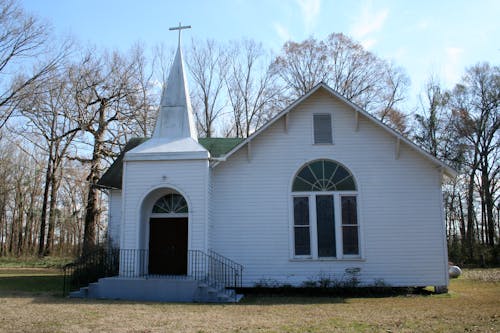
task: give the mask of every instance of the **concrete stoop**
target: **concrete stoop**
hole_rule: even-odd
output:
[[[240,301],[244,296],[240,294],[236,294],[235,290],[225,288],[221,286],[217,286],[217,283],[200,282],[198,285],[197,291],[193,300],[194,302],[205,303],[236,303]]]
[[[79,289],[80,290],[70,292],[68,296],[70,298],[88,298],[88,287],[83,287]]]
[[[125,278],[117,276],[99,279],[99,281],[82,288],[69,294],[69,298],[110,299],[115,299],[141,301],[176,302],[228,303],[235,303],[240,301],[243,296],[236,294],[234,290],[227,289],[219,286],[215,283],[211,283],[195,280],[188,277],[179,277],[175,278],[163,277]]]

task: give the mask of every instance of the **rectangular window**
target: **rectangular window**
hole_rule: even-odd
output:
[[[344,255],[359,255],[358,227],[357,214],[357,205],[355,196],[341,196],[342,218],[342,229],[343,251]]]
[[[333,143],[332,134],[332,129],[331,114],[313,114],[314,132],[314,144],[329,144]]]
[[[318,257],[335,257],[336,255],[335,233],[334,212],[334,203],[332,195],[317,195],[316,198],[317,231],[318,251]]]
[[[310,246],[310,237],[309,214],[309,197],[293,197],[294,209],[294,235],[295,251],[295,255],[299,256],[302,255],[311,255]]]

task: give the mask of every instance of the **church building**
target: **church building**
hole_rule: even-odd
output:
[[[441,184],[444,177],[455,177],[455,171],[379,121],[325,84],[320,83],[294,102],[247,138],[198,138],[190,101],[180,42],[162,97],[155,129],[151,138],[132,140],[99,182],[109,192],[109,241],[120,250],[119,276],[102,279],[90,288],[94,297],[168,301],[216,301],[239,300],[233,289],[240,287],[298,285],[326,278],[336,281],[355,278],[361,287],[379,284],[390,286],[433,286],[444,288],[448,285],[448,260]]]

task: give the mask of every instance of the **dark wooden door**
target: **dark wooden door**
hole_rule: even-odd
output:
[[[187,254],[188,232],[188,218],[150,218],[150,224],[149,247],[149,274],[166,275],[187,275]]]

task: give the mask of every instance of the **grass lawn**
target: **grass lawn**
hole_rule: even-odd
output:
[[[65,299],[61,297],[61,275],[56,269],[0,267],[0,332],[295,332],[500,332],[500,269],[478,270],[465,270],[464,276],[451,282],[449,295],[415,295],[373,298],[283,297],[248,297],[238,304],[225,305],[141,303],[137,302]]]

